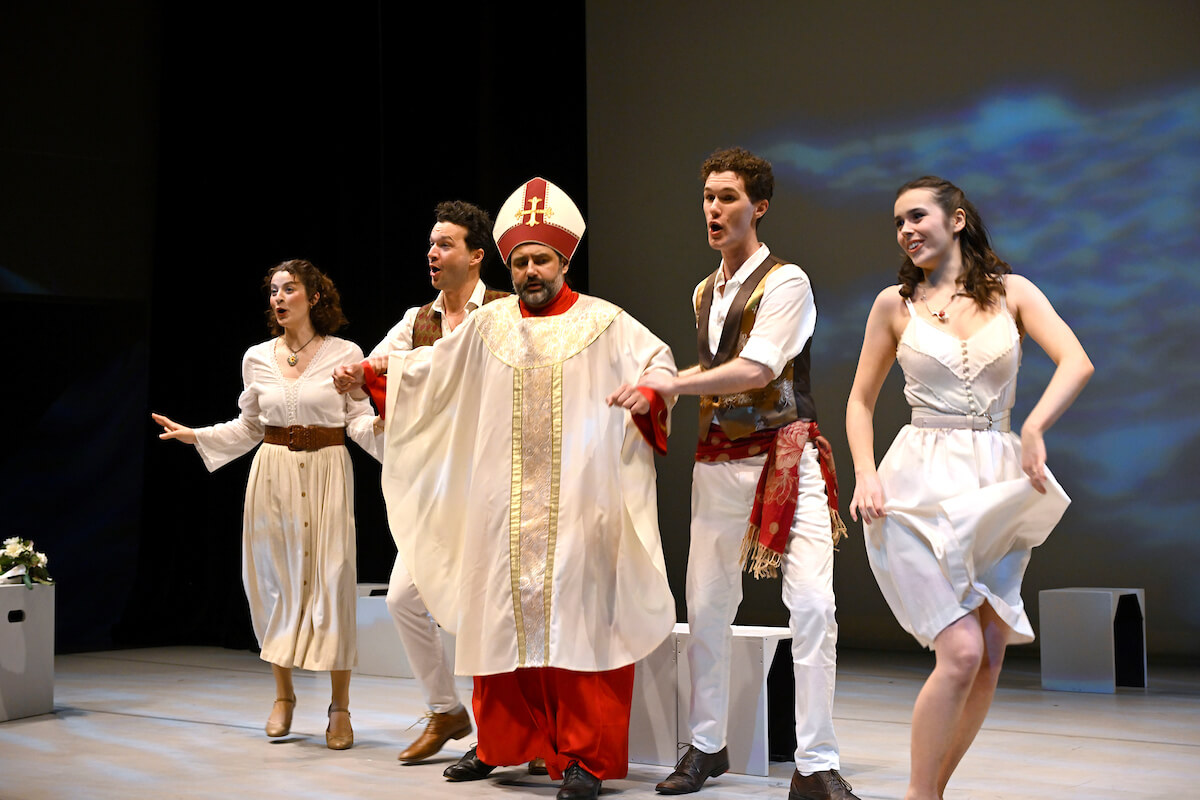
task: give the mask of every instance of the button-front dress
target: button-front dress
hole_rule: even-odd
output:
[[[286,445],[262,444],[258,449],[249,474],[243,519],[243,579],[262,660],[285,667],[320,671],[351,669],[356,663],[356,550],[351,459],[344,444],[311,451],[292,451]],[[347,428],[345,434],[378,460],[382,457],[382,436],[373,432],[374,415],[368,401],[337,394],[330,379],[335,366],[363,360],[362,350],[352,342],[328,335],[298,379],[285,378],[277,364],[275,339],[251,347],[244,356],[242,367],[244,390],[239,399],[240,417],[228,422],[196,430],[197,448],[210,472],[247,452],[263,440],[265,426],[310,425]]]
[[[1021,467],[1020,437],[1006,430],[904,426],[877,469],[884,493],[886,516],[865,525],[868,557],[880,589],[901,626],[927,648],[944,628],[987,602],[1011,629],[1009,643],[1032,642],[1034,635],[1019,591],[1032,548],[1044,541],[1071,501],[1051,475],[1044,495],[1036,492]],[[919,316],[910,301],[906,301],[910,318],[897,347],[897,357],[905,377],[905,396],[915,415],[975,417],[1003,428],[1013,404],[1022,348],[1017,326],[1002,297],[999,312],[972,336],[962,340]]]

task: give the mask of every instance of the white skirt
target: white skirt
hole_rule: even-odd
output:
[[[1011,630],[1009,644],[1033,642],[1034,636],[1019,590],[1032,548],[1043,543],[1071,501],[1047,469],[1047,494],[1038,494],[1022,470],[1020,441],[1016,434],[1005,432],[915,428],[909,425],[902,428],[879,467],[887,515],[865,526],[868,559],[879,586],[899,624],[928,649],[942,629],[987,602]]]
[[[249,476],[244,512],[243,579],[262,659],[276,665],[319,671],[352,669],[356,664],[356,545],[353,506],[353,478],[350,457],[344,446],[332,446],[309,452],[288,450],[284,445],[262,444],[256,453]]]

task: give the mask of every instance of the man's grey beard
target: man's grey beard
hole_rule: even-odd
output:
[[[542,284],[542,288],[532,291],[527,290],[524,286],[519,288],[514,285],[514,289],[517,293],[521,300],[528,308],[539,308],[549,303],[561,287],[561,284],[556,285]]]

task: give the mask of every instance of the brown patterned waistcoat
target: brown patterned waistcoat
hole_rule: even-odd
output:
[[[810,367],[811,336],[799,354],[785,365],[779,376],[762,389],[727,395],[707,395],[700,398],[700,438],[704,439],[714,418],[732,441],[762,430],[775,429],[799,419],[816,420],[816,408],[811,394]],[[711,354],[708,326],[717,275],[716,271],[707,278],[696,302],[699,361],[702,370],[710,369],[733,359],[740,353],[750,335],[763,294],[766,277],[786,262],[770,254],[738,290],[725,321],[716,354]]]
[[[412,339],[413,347],[429,346],[442,337],[441,315],[432,309],[435,301],[431,302],[420,308],[415,319]],[[483,299],[483,305],[509,295],[507,292],[485,288]]]

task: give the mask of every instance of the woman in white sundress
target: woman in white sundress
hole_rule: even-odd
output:
[[[308,261],[291,260],[272,267],[263,283],[269,295],[268,324],[274,338],[249,348],[242,361],[243,391],[239,399],[241,414],[233,421],[194,430],[155,413],[151,418],[164,429],[159,438],[194,444],[210,472],[247,452],[261,442],[250,471],[243,519],[243,579],[262,659],[272,664],[277,696],[265,727],[269,737],[289,734],[296,700],[292,680],[292,668],[331,672],[331,692],[326,739],[329,749],[347,749],[354,743],[349,710],[349,679],[356,662],[356,551],[351,460],[344,443],[347,435],[377,459],[382,458],[382,435],[376,435],[370,403],[336,393],[330,377],[334,366],[363,360],[359,346],[331,335],[347,323],[333,282]]]
[[[872,306],[846,415],[847,434],[856,472],[850,516],[863,518],[869,561],[884,596],[901,626],[936,654],[936,665],[917,698],[912,719],[910,780],[905,800],[940,800],[953,772],[981,726],[992,700],[1007,644],[1033,641],[1033,632],[1021,600],[1020,585],[1032,548],[1044,541],[1070,501],[1046,467],[1044,433],[1071,404],[1094,370],[1077,338],[1033,282],[1016,275],[993,251],[979,213],[956,186],[937,177],[924,177],[900,187],[893,211],[898,243],[905,257],[898,284],[879,293]],[[912,416],[876,470],[872,415],[883,382],[894,360],[900,361]],[[1052,378],[1016,436],[1009,430],[1023,335],[1029,334],[1057,365]]]

